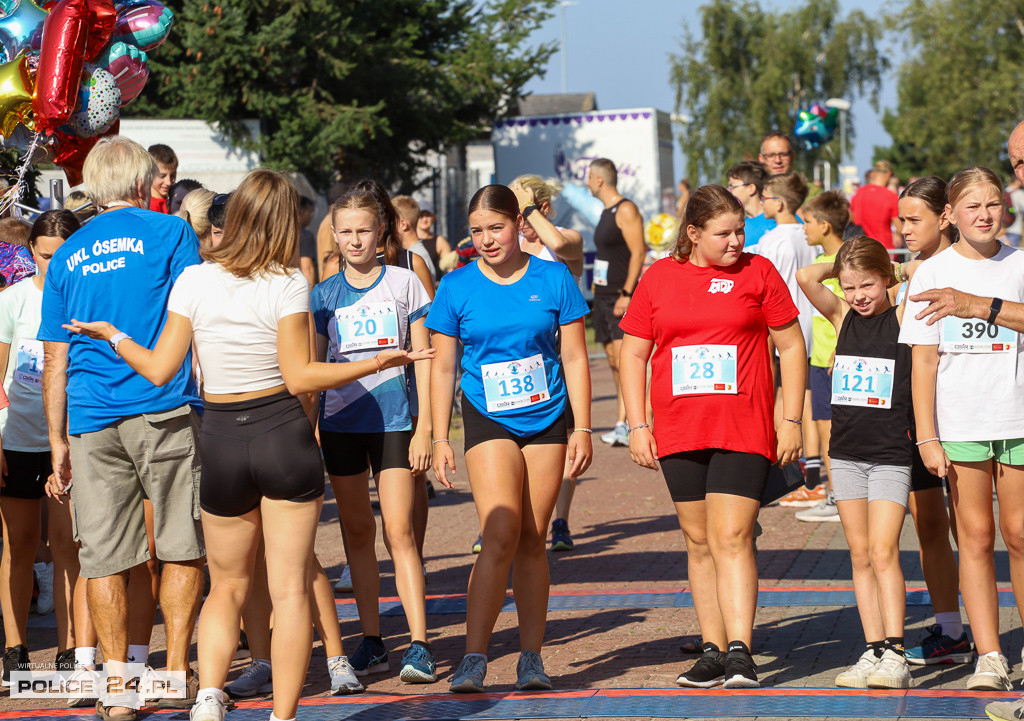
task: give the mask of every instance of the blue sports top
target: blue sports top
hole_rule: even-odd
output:
[[[430,299],[422,283],[414,272],[401,267],[384,265],[376,281],[367,288],[355,288],[339,272],[314,287],[310,303],[317,333],[329,340],[327,361],[333,363],[352,362],[374,357],[382,349],[405,349],[411,323],[425,316],[430,307]],[[323,393],[321,397],[319,426],[321,430],[342,433],[367,433],[410,430],[412,425],[405,367],[387,369]]]
[[[131,207],[101,213],[62,244],[51,260],[45,282],[39,340],[69,343],[67,376],[68,428],[70,435],[98,431],[130,415],[170,411],[185,404],[201,405],[191,373],[191,351],[169,384],[159,387],[139,375],[114,353],[107,342],[68,332],[60,326],[73,318],[83,321],[108,321],[146,348],[153,348],[166,321],[168,297],[176,279],[186,267],[200,263],[198,238],[182,218]]]
[[[498,284],[483,275],[476,262],[446,275],[441,281],[426,323],[430,330],[461,339],[464,345],[462,387],[464,396],[476,409],[518,436],[526,437],[547,429],[564,411],[567,395],[558,352],[558,328],[586,316],[589,311],[581,292],[566,266],[530,257],[525,274],[513,284]]]

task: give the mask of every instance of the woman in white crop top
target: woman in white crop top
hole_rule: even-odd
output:
[[[385,369],[432,357],[433,351],[386,350],[364,360],[337,365],[312,361],[308,284],[299,271],[286,268],[298,241],[298,195],[291,183],[278,172],[262,169],[251,172],[229,200],[222,244],[202,251],[205,263],[184,270],[171,292],[167,322],[153,351],[142,347],[108,323],[73,321],[66,329],[108,341],[132,368],[157,385],[168,382],[182,363],[194,338],[205,381],[200,451],[204,461],[199,492],[212,586],[199,620],[200,688],[191,721],[221,720],[228,701],[222,690],[237,644],[241,613],[251,586],[252,572],[261,535],[265,543],[269,585],[276,618],[271,651],[274,693],[273,719],[293,719],[310,659],[313,629],[309,593],[313,548],[324,488],[320,455],[309,419],[295,396],[334,388]]]

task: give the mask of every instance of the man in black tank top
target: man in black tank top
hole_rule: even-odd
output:
[[[630,298],[639,280],[645,253],[642,218],[635,204],[617,192],[617,168],[609,159],[599,158],[591,163],[587,179],[587,187],[605,206],[594,234],[594,241],[597,251],[594,267],[594,297],[592,317],[595,329],[595,340],[603,344],[616,384],[618,399],[617,423],[613,431],[601,436],[601,440],[612,445],[628,446],[625,408],[622,398],[618,368],[618,360],[623,334],[618,324],[628,306]]]

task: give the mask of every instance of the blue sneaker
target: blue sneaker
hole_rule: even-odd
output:
[[[383,643],[364,637],[359,647],[354,655],[349,660],[356,677],[360,677],[389,670],[388,653]]]
[[[565,551],[570,551],[574,549],[574,544],[566,520],[558,518],[552,522],[551,537],[551,550],[556,552]]]
[[[529,650],[523,650],[520,655],[517,665],[517,681],[514,686],[515,690],[551,690],[553,686],[551,680],[544,670],[542,659],[539,653]]]
[[[909,664],[914,665],[959,664],[970,663],[974,658],[975,654],[965,631],[958,640],[943,634],[941,624],[935,624],[926,628],[929,633],[920,646],[906,649],[906,657]]]
[[[453,675],[450,688],[450,692],[463,693],[482,692],[484,688],[484,680],[487,669],[487,657],[481,654],[467,654]]]
[[[434,683],[437,679],[435,661],[428,647],[413,642],[403,655],[400,678],[404,683]]]

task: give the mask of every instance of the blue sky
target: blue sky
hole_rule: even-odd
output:
[[[695,0],[635,0],[625,3],[620,0],[575,0],[566,10],[568,78],[568,92],[595,91],[600,108],[652,107],[669,112],[675,111],[675,91],[669,80],[670,55],[678,53],[685,26],[699,31],[699,8],[702,3]],[[889,145],[890,139],[880,123],[885,107],[894,108],[896,104],[896,69],[899,59],[895,37],[889,35],[882,44],[893,65],[883,85],[878,114],[873,110],[866,98],[853,100],[852,116],[858,138],[851,150],[853,161],[862,171],[870,166],[874,145]],[[547,67],[546,77],[528,84],[527,91],[541,93],[561,93],[562,77],[562,55],[556,51]],[[561,36],[561,10],[556,8],[555,16],[533,37],[536,42],[559,41]],[[878,15],[893,4],[877,0],[844,0],[841,4],[844,11],[858,7],[871,15]],[[784,10],[801,4],[798,0],[760,0],[763,7]],[[683,170],[682,155],[677,141],[674,164],[676,176],[681,177]]]

